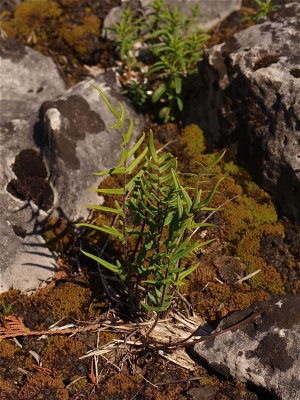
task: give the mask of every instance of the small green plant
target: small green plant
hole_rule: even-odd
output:
[[[131,80],[128,85],[122,92],[123,95],[124,93],[139,110],[143,110],[147,102],[148,94],[147,96],[147,91],[150,89],[148,84],[146,83],[144,84]]]
[[[5,317],[9,315],[11,311],[12,305],[13,304],[10,304],[6,305],[3,301],[0,305],[1,308],[0,313],[0,320],[3,321],[4,321]]]
[[[120,57],[129,75],[132,67],[136,70],[138,77],[133,85],[129,79],[124,83],[126,88],[125,93],[129,93],[136,106],[140,107],[141,102],[145,105],[147,97],[154,103],[158,103],[162,105],[159,115],[164,122],[172,121],[178,118],[184,107],[186,78],[196,72],[197,64],[202,57],[203,53],[202,45],[210,36],[195,28],[196,23],[199,18],[199,7],[192,8],[192,16],[188,16],[179,12],[177,7],[170,9],[163,0],[153,0],[149,7],[147,15],[136,16],[130,7],[126,8],[121,15],[121,21],[111,29],[115,36],[115,45],[120,48]],[[151,61],[151,65],[146,65],[142,62],[137,60],[135,48],[138,44]],[[144,83],[146,78],[151,83],[152,89]],[[141,92],[145,93],[141,97]]]
[[[258,7],[257,11],[253,14],[249,16],[242,19],[241,21],[243,22],[252,21],[257,22],[262,18],[269,14],[272,11],[278,8],[280,6],[276,5],[273,5],[271,4],[272,0],[255,0],[256,3]]]
[[[116,110],[100,89],[93,85],[98,90],[102,98],[118,122],[110,128],[119,128],[122,139],[120,161],[116,167],[96,174],[101,176],[110,175],[121,175],[123,179],[122,187],[116,188],[100,188],[91,190],[106,195],[118,195],[122,196],[122,201],[115,201],[115,208],[96,205],[88,205],[87,207],[102,212],[113,213],[115,217],[111,226],[101,226],[85,223],[78,224],[89,227],[117,237],[123,245],[122,259],[111,262],[106,259],[84,251],[83,253],[101,265],[117,275],[119,279],[125,282],[132,316],[139,316],[148,311],[164,312],[169,309],[177,286],[182,285],[185,278],[199,266],[198,262],[189,266],[183,265],[182,260],[188,257],[199,248],[211,242],[211,240],[201,242],[192,240],[195,230],[212,224],[195,222],[195,215],[200,211],[208,211],[212,210],[208,205],[217,188],[218,181],[208,193],[200,189],[200,177],[196,177],[197,184],[195,188],[185,187],[181,182],[181,174],[178,170],[176,158],[170,153],[159,153],[155,150],[152,130],[145,147],[145,133],[131,148],[129,145],[133,130],[133,123],[131,119],[127,120],[124,107],[120,102],[120,112]],[[129,252],[129,245],[134,243],[133,251]],[[139,149],[140,153],[132,160]]]
[[[119,23],[115,24],[114,28],[109,28],[108,30],[112,31],[115,37],[114,42],[115,46],[119,49],[120,55],[120,59],[125,62],[128,67],[133,67],[136,63],[135,53],[134,48],[136,43],[139,39],[138,33],[142,26],[143,18],[137,18],[133,12],[130,6],[127,6],[120,15],[121,19]]]

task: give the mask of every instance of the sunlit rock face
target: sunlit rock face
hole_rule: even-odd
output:
[[[119,163],[121,137],[117,130],[108,130],[107,126],[113,125],[115,120],[101,100],[99,93],[90,86],[91,82],[103,90],[115,107],[119,107],[118,101],[123,103],[128,116],[133,119],[135,128],[132,140],[136,139],[143,127],[143,118],[137,115],[129,103],[120,93],[120,89],[112,72],[99,75],[92,80],[83,81],[66,91],[65,86],[52,60],[25,46],[12,39],[0,39],[1,77],[2,75],[0,137],[1,141],[0,180],[0,228],[1,232],[0,255],[0,293],[12,287],[25,291],[36,289],[42,283],[51,277],[55,271],[57,263],[55,257],[47,247],[41,235],[41,225],[51,216],[57,216],[69,221],[76,221],[87,216],[89,211],[84,204],[99,204],[101,200],[97,193],[86,190],[99,187],[100,179],[91,173],[102,171]]]

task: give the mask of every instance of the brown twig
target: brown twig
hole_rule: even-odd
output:
[[[20,336],[38,336],[43,335],[64,334],[68,334],[70,333],[75,334],[81,332],[86,332],[95,330],[100,328],[100,324],[94,324],[86,327],[72,328],[51,330],[33,331],[26,327],[23,322],[22,318],[18,317],[10,316],[6,316],[4,322],[5,320],[5,325],[0,327],[0,341],[7,338],[14,338]]]

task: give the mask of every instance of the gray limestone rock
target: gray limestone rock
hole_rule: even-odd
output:
[[[201,363],[208,364],[213,371],[223,376],[227,379],[232,378],[237,381],[245,382],[257,386],[261,390],[265,390],[280,400],[299,399],[300,393],[300,295],[287,295],[268,302],[259,303],[246,310],[235,312],[221,321],[215,331],[223,330],[241,321],[253,312],[261,311],[256,317],[240,327],[231,330],[202,343],[195,344],[191,351],[194,357]]]
[[[47,69],[33,77],[27,88],[34,88],[34,94],[23,93],[21,69],[12,67],[9,82],[16,82],[15,97],[21,101],[3,96],[4,117],[0,125],[0,150],[1,154],[0,171],[0,229],[1,233],[0,254],[0,293],[12,287],[25,291],[34,289],[54,274],[57,259],[47,248],[41,235],[41,223],[52,215],[58,215],[67,219],[76,220],[86,217],[88,212],[84,204],[97,204],[100,200],[96,193],[87,191],[88,188],[98,188],[101,178],[91,174],[116,165],[120,155],[120,137],[115,130],[109,130],[105,127],[115,124],[115,120],[107,109],[98,92],[90,86],[91,81],[102,89],[114,105],[118,108],[118,101],[122,101],[128,115],[132,117],[135,123],[134,138],[142,130],[143,119],[137,115],[127,101],[121,95],[113,73],[106,73],[91,80],[82,82],[65,92],[63,96],[57,97],[63,90],[63,85],[54,86],[50,91],[52,76],[47,76]],[[18,47],[17,60],[12,61],[9,57],[11,66],[14,62],[22,64],[24,59],[19,53],[27,55],[27,48]],[[40,83],[46,92],[39,97],[35,92]],[[46,66],[42,57],[40,69]],[[8,48],[7,53],[12,54],[14,50]],[[20,90],[19,96],[16,88]]]
[[[53,60],[28,47],[23,45],[13,38],[0,38],[0,70],[1,80],[0,84],[1,106],[1,116],[0,123],[3,124],[15,118],[21,119],[25,118],[38,109],[43,102],[56,96],[64,92],[65,85]]]
[[[272,19],[256,25],[234,35],[228,42],[215,46],[207,52],[199,67],[199,75],[195,84],[197,89],[190,105],[187,123],[198,123],[204,131],[209,142],[224,146],[237,143],[239,160],[256,178],[263,187],[274,195],[282,213],[300,223],[300,50],[300,3],[290,3],[277,10],[269,17]]]
[[[133,118],[134,128],[133,140],[141,132],[143,125],[143,118],[137,115],[128,102],[120,94],[113,72],[108,72],[89,81],[82,82],[65,92],[64,96],[54,101],[43,103],[40,114],[40,128],[37,135],[51,176],[50,180],[55,193],[54,207],[58,212],[62,211],[64,216],[72,220],[88,216],[88,211],[83,205],[99,203],[99,197],[96,192],[87,191],[87,189],[96,188],[103,178],[95,176],[92,172],[99,172],[116,165],[119,159],[121,138],[117,129],[106,129],[116,122],[115,118],[110,112],[100,97],[98,91],[91,87],[90,82],[94,84],[104,91],[110,101],[119,109],[118,101],[122,101],[126,108],[127,116]]]
[[[28,120],[13,120],[8,124],[0,127],[1,151],[0,174],[0,233],[1,237],[0,246],[0,292],[4,292],[12,287],[25,291],[36,289],[39,285],[52,276],[56,268],[56,257],[50,252],[40,234],[38,220],[45,218],[46,214],[38,211],[38,207],[32,199],[41,205],[46,204],[50,197],[52,190],[45,176],[46,167],[39,156],[38,148],[32,140],[33,131],[32,127],[37,120],[37,114],[33,114]]]

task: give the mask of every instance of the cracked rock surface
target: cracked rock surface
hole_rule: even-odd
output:
[[[262,22],[236,34],[227,42],[215,46],[207,52],[199,67],[199,75],[196,83],[197,90],[190,106],[188,122],[198,123],[204,131],[209,142],[224,146],[236,143],[240,163],[249,170],[264,189],[273,194],[282,214],[292,218],[296,223],[300,222],[300,70],[300,3],[293,2],[281,7],[270,15],[270,20],[262,20]]]

